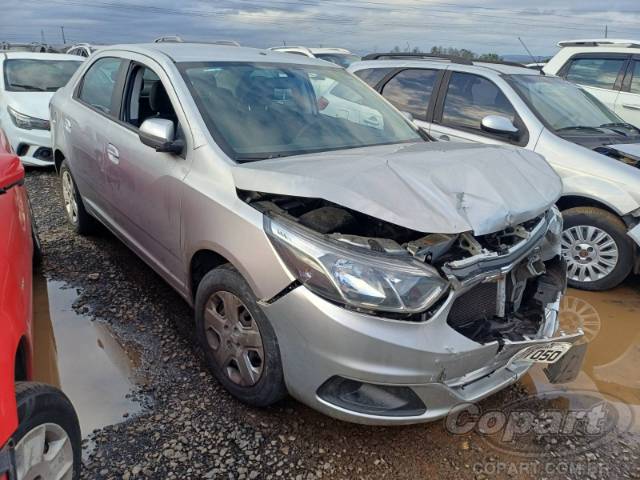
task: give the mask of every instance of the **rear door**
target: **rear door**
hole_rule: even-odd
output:
[[[636,127],[640,128],[640,56],[634,56],[628,67],[623,81],[622,88],[616,100],[615,111],[619,116]]]
[[[74,93],[74,102],[70,102],[61,120],[64,133],[70,140],[71,152],[65,152],[69,158],[71,170],[85,202],[89,204],[90,209],[107,221],[109,217],[108,206],[109,193],[105,183],[105,172],[109,167],[107,148],[110,130],[112,129],[119,114],[120,101],[118,84],[122,82],[127,62],[121,58],[111,57],[103,57],[95,60],[85,72]]]
[[[436,140],[443,141],[477,142],[481,143],[498,144],[510,143],[522,146],[526,145],[528,136],[526,132],[526,128],[518,116],[515,109],[506,96],[494,82],[482,76],[471,73],[453,71],[447,73],[436,104],[433,121],[430,127],[430,133]],[[508,118],[523,132],[519,141],[510,141],[503,136],[492,134],[481,129],[482,118],[489,115],[499,115]]]
[[[402,112],[411,114],[416,125],[428,132],[430,118],[429,117],[430,107],[444,70],[431,69],[405,68],[396,72],[389,78],[384,80],[378,89],[386,99]]]
[[[624,73],[630,56],[626,54],[586,53],[573,56],[557,74],[562,77],[583,87],[612,110],[614,110],[621,86]]]

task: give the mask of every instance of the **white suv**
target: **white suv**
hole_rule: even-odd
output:
[[[602,39],[561,41],[557,44],[562,48],[544,67],[544,72],[560,76],[583,87],[626,121],[640,128],[640,40]]]
[[[640,155],[640,129],[624,122],[595,98],[576,85],[562,79],[514,64],[469,61],[459,58],[404,54],[372,54],[348,69],[374,88],[437,141],[475,142],[499,145],[516,145],[542,154],[563,179],[563,194],[557,204],[564,215],[563,252],[568,261],[570,286],[588,290],[602,290],[615,287],[632,271],[640,271]],[[353,119],[360,106],[354,101],[350,110],[345,107],[347,99],[343,96],[340,103],[341,112]],[[359,118],[369,118],[362,110]]]
[[[346,68],[353,62],[360,61],[361,57],[352,53],[348,50],[341,48],[309,48],[301,46],[284,46],[280,47],[271,47],[269,50],[306,56],[310,58],[316,58],[336,64]]]

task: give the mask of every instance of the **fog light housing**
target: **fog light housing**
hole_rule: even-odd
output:
[[[401,417],[418,416],[426,412],[426,406],[411,388],[402,386],[377,385],[343,378],[338,376],[334,376],[325,382],[317,391],[318,396],[327,402],[347,410],[369,415]]]

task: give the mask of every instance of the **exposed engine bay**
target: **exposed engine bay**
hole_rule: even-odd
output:
[[[438,303],[422,313],[395,317],[412,321],[426,321],[439,308],[451,308],[447,323],[460,333],[480,343],[508,340],[524,340],[538,336],[545,320],[545,306],[557,301],[566,286],[566,265],[560,254],[559,246],[561,226],[554,230],[549,226],[555,218],[551,210],[524,223],[490,234],[475,236],[470,232],[451,234],[417,232],[323,200],[317,199],[243,191],[238,191],[239,197],[267,216],[279,216],[295,222],[324,237],[356,249],[363,249],[381,254],[395,256],[410,256],[435,268],[441,276],[449,282],[449,292],[441,297]]]

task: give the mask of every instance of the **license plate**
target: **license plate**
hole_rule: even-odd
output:
[[[571,343],[564,342],[548,343],[527,348],[515,355],[517,360],[527,361],[537,363],[542,363],[551,364],[557,362],[566,353],[571,349],[572,345]]]

